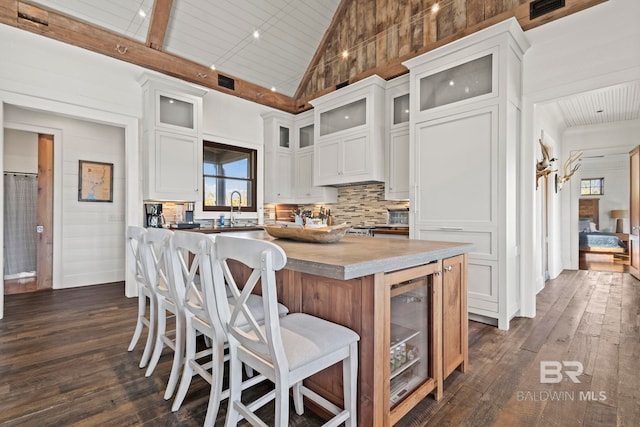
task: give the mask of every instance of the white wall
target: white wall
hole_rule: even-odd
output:
[[[535,293],[539,288],[540,270],[540,233],[538,219],[540,207],[535,191],[535,177],[532,169],[539,155],[538,140],[540,133],[540,123],[536,117],[536,106],[567,96],[628,81],[640,80],[640,27],[637,23],[637,18],[640,14],[640,2],[633,0],[610,0],[588,9],[533,29],[525,33],[532,46],[524,56],[524,69],[523,146],[521,162],[521,195],[522,254],[521,285],[523,289],[522,315],[535,316]],[[554,235],[564,226],[561,221]],[[562,145],[561,135],[557,143]]]
[[[122,128],[59,116],[49,113],[41,113],[10,106],[5,108],[4,117],[6,122],[61,129],[62,139],[53,143],[62,145],[58,147],[61,158],[55,166],[62,166],[62,181],[54,184],[54,191],[60,191],[62,199],[61,211],[54,212],[54,216],[60,216],[62,227],[62,263],[60,270],[61,281],[54,283],[54,288],[66,288],[124,280],[125,276],[124,258],[121,251],[124,247],[125,219],[125,172],[124,168],[125,154],[124,130]],[[114,163],[113,203],[78,202],[78,160],[86,160],[110,163]]]
[[[540,255],[535,260],[535,279],[536,293],[543,289],[546,278],[554,279],[564,270],[561,261],[561,240],[553,237],[560,234],[559,221],[561,214],[560,194],[555,192],[555,173],[549,174],[547,200],[543,201],[544,193],[542,178],[538,183],[539,187],[536,191],[536,206],[541,207],[536,211],[535,222],[538,233],[536,241],[536,253]],[[537,159],[542,159],[541,149],[538,140],[542,139],[545,145],[549,147],[551,158],[561,159],[560,143],[562,139],[563,124],[558,120],[560,116],[551,105],[537,107],[534,124],[534,133],[537,137],[534,144],[537,151]],[[546,233],[545,231],[543,208],[546,201],[548,220]],[[552,165],[552,169],[558,169],[562,162],[557,160]],[[548,277],[545,276],[544,256],[547,260],[547,269]],[[549,238],[546,245],[544,239],[545,233]]]
[[[112,139],[114,132],[110,127],[123,128],[125,144],[124,164],[120,178],[125,177],[125,224],[142,224],[142,210],[139,136],[140,120],[142,116],[142,90],[137,80],[144,70],[140,67],[49,39],[5,25],[0,25],[0,127],[5,128],[4,111],[10,110],[14,105],[40,111],[32,117],[40,117],[54,129],[73,129],[69,145],[74,160],[83,154],[84,143],[92,144]],[[222,142],[259,147],[263,145],[261,114],[267,108],[232,96],[216,92],[205,95],[203,128],[206,137],[216,138]],[[81,271],[77,269],[67,252],[72,247],[76,229],[69,223],[55,236],[62,236],[63,242],[54,243],[54,287],[61,288],[87,283]],[[124,260],[124,246],[105,251],[99,247],[100,254],[107,258]],[[56,268],[60,270],[63,264],[74,276],[67,281],[55,277]],[[78,123],[72,125],[61,116],[110,125],[102,127]],[[130,274],[127,279],[127,295],[133,296],[135,287]],[[99,149],[85,154],[108,156],[115,154]],[[69,173],[63,182],[75,188],[76,184]],[[0,156],[3,152],[4,131],[0,136]],[[2,297],[0,293],[0,319],[3,315]],[[25,127],[34,128],[31,118],[29,122]],[[0,207],[2,203],[2,188],[0,184]],[[262,163],[260,159],[258,167],[262,172]],[[95,132],[84,132],[92,127]],[[0,244],[0,257],[4,254]],[[3,217],[0,209],[0,223]],[[45,127],[42,123],[34,126]],[[67,167],[74,162],[70,159]]]
[[[10,129],[4,129],[4,171],[31,173],[38,173],[38,137],[36,133]]]
[[[267,111],[276,111],[271,108],[239,98],[230,96],[216,91],[210,91],[203,98],[203,140],[248,148],[257,150],[258,163],[257,168],[257,176],[264,177],[263,155],[264,143],[263,122],[261,114]],[[240,219],[257,219],[260,224],[264,223],[263,197],[264,180],[259,179],[257,185],[257,212],[242,212],[236,215]],[[201,203],[197,203],[194,215],[198,218],[211,219],[219,217],[220,212],[203,212]]]

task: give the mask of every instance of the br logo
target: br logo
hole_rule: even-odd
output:
[[[567,377],[574,383],[580,383],[579,376],[584,372],[583,364],[578,361],[540,361],[540,383],[559,383],[563,380],[563,376]]]

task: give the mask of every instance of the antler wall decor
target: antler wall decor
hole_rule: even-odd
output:
[[[550,158],[549,149],[543,142],[541,137],[539,141],[543,158],[542,160],[537,162],[536,167],[536,189],[538,189],[538,182],[540,177],[546,176],[553,172],[558,171],[555,169],[551,169],[551,164],[557,159],[553,158]]]
[[[561,189],[564,183],[570,180],[571,176],[578,170],[582,163],[574,163],[579,161],[583,153],[584,152],[580,151],[572,154],[565,162],[563,168],[564,176],[556,176],[556,182],[558,189]]]

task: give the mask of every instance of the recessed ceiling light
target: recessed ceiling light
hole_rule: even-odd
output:
[[[213,63],[210,67],[211,70],[216,70],[215,64],[214,66]]]
[[[146,12],[144,10],[140,9],[138,13],[140,17],[145,18],[146,16]]]
[[[275,86],[272,86],[271,89],[272,92],[276,92],[276,90]]]
[[[432,6],[431,10],[433,13],[437,13],[439,10],[439,5],[440,4],[436,3]]]
[[[346,114],[344,118],[346,119],[344,120],[347,120],[349,119],[349,116],[347,115]]]
[[[456,83],[452,80],[449,81],[449,86],[454,86],[455,84]]]
[[[349,54],[348,50],[344,50],[342,53],[342,57],[346,59],[347,57],[348,59]]]
[[[258,39],[260,36],[260,34],[258,30],[255,30],[253,33],[253,37],[256,39]]]

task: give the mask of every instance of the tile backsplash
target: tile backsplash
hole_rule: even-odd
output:
[[[387,208],[404,208],[409,207],[409,201],[392,201],[384,199],[384,184],[378,183],[338,187],[337,204],[313,205],[300,205],[299,207],[304,210],[312,210],[316,216],[322,206],[330,210],[336,224],[347,222],[353,225],[373,225],[386,223],[387,219]],[[265,222],[274,222],[267,219],[275,217],[275,205],[265,205],[264,210],[264,214]]]
[[[367,225],[384,224],[387,220],[387,208],[404,208],[409,206],[409,202],[384,200],[384,184],[379,184],[367,184],[342,187],[338,189],[338,203],[329,207],[332,211],[336,223],[348,222],[354,225]]]

